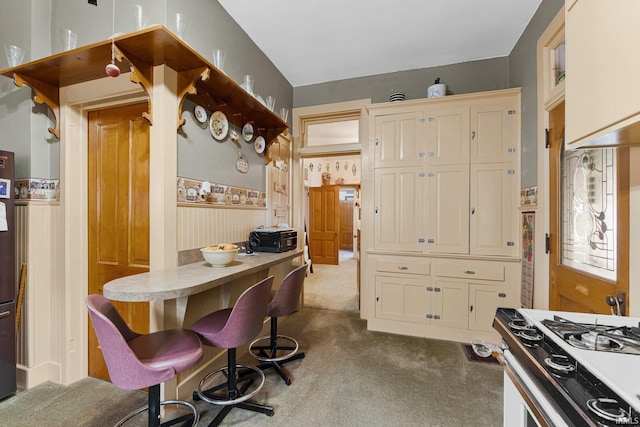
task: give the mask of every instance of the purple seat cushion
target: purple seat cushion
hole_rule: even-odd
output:
[[[215,343],[208,338],[214,338],[225,326],[232,311],[232,307],[214,312],[203,317],[194,323],[191,328],[194,332],[198,334],[203,344],[210,346],[215,346]]]
[[[188,330],[180,329],[174,329],[152,333],[147,335],[142,335],[132,340],[128,343],[134,353],[143,365],[153,369],[158,369],[173,368],[176,372],[180,372],[192,366],[199,361],[203,353],[202,346],[198,337],[195,333]]]
[[[266,314],[270,317],[279,317],[291,315],[297,311],[307,269],[307,265],[305,264],[287,274],[268,305]]]

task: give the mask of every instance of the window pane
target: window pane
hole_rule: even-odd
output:
[[[616,280],[616,210],[615,149],[579,150],[564,151],[562,155],[561,188],[562,208],[561,212],[562,232],[562,264],[605,279]]]
[[[338,121],[325,123],[309,124],[306,130],[307,146],[318,146],[359,143],[359,120]]]

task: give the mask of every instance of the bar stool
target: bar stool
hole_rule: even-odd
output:
[[[148,425],[155,427],[162,425],[173,425],[190,421],[192,427],[196,426],[199,420],[199,415],[196,409],[191,403],[177,400],[160,401],[160,384],[173,378],[176,374],[193,366],[202,358],[203,348],[198,336],[191,331],[184,329],[166,330],[143,335],[133,332],[127,325],[110,301],[101,295],[94,294],[86,297],[86,304],[113,384],[124,390],[135,390],[148,387],[148,405],[133,411],[116,424],[116,427],[122,425],[138,414],[148,410]],[[160,406],[169,404],[182,405],[188,409],[189,413],[161,424],[160,417]]]
[[[307,268],[306,264],[290,272],[283,280],[278,290],[272,293],[272,298],[267,308],[266,315],[271,318],[271,331],[270,336],[263,336],[253,341],[249,347],[249,351],[252,356],[263,363],[257,367],[262,370],[273,368],[285,382],[288,387],[291,383],[291,379],[281,366],[285,364],[305,357],[304,352],[298,352],[299,344],[295,339],[288,336],[278,335],[277,326],[278,317],[287,316],[297,312]],[[268,340],[268,343],[259,344]]]
[[[197,391],[193,393],[194,400],[202,400],[212,404],[224,406],[209,426],[217,426],[234,407],[262,413],[272,416],[274,412],[272,407],[247,401],[260,390],[264,383],[265,377],[261,370],[253,366],[236,365],[236,348],[249,342],[259,334],[262,329],[267,306],[273,281],[273,275],[246,289],[238,299],[233,307],[219,310],[203,317],[195,322],[192,327],[205,345],[227,349],[227,366],[214,371],[205,376],[200,383]],[[251,389],[256,379],[260,380],[257,385]]]

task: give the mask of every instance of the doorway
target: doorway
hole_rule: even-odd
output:
[[[105,283],[116,278],[149,271],[149,123],[142,116],[148,105],[142,103],[89,112],[88,118],[88,294],[102,294],[102,288]],[[140,333],[149,332],[149,303],[114,302],[116,308],[130,328]],[[88,340],[88,375],[108,380],[108,372],[92,326],[89,321]]]

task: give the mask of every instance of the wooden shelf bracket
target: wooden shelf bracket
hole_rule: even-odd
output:
[[[36,93],[33,97],[33,102],[40,104],[46,104],[54,115],[54,128],[48,128],[48,131],[59,139],[60,139],[60,130],[59,117],[60,113],[59,96],[59,89],[55,87],[46,84],[38,80],[32,79],[16,73],[14,73],[13,77],[15,85],[22,88],[25,84],[31,88]]]
[[[199,81],[206,81],[210,78],[211,69],[208,67],[199,68],[178,73],[178,94],[179,104],[177,114],[177,127],[178,131],[186,122],[186,119],[182,118],[182,108],[187,95],[189,94],[194,95],[197,93],[196,83]]]

